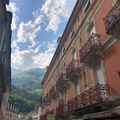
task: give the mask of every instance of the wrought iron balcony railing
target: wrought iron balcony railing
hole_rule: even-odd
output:
[[[59,92],[63,92],[64,91],[68,88],[67,87],[68,82],[66,78],[66,74],[62,73],[58,79],[56,83],[56,88]]]
[[[110,35],[117,36],[115,37],[120,37],[120,31],[119,33],[120,29],[120,0],[118,0],[118,1],[113,7],[104,19],[104,22],[107,34]]]
[[[110,102],[109,95],[109,90],[107,85],[103,84],[99,84],[95,86],[84,92],[70,100],[68,104],[69,112],[71,112],[77,109],[82,109],[83,107],[87,107],[87,106],[96,104],[101,103],[105,103]]]
[[[80,72],[80,68],[78,62],[78,60],[74,60],[74,58],[67,67],[66,70],[66,76],[70,81],[75,82],[80,78],[81,73]]]
[[[89,38],[80,50],[80,59],[81,63],[83,63],[87,65],[92,65],[90,64],[96,63],[94,62],[102,56],[102,51],[101,50],[102,46],[101,42],[102,36],[98,34],[92,33]]]
[[[77,109],[78,109],[78,96],[77,96],[73,98],[69,101],[68,105],[69,111],[69,112],[73,111]]]

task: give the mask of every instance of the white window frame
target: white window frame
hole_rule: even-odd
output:
[[[98,77],[97,79],[98,75],[96,78],[97,73],[96,75],[96,71],[93,66],[93,71],[94,81],[94,85],[101,84],[106,84],[105,77],[105,73],[103,65],[101,61],[97,64],[100,64],[103,76],[103,81],[99,81]]]
[[[73,29],[70,34],[70,39],[72,40],[74,37],[75,33],[74,29]]]
[[[87,32],[88,36],[92,35],[92,33],[96,33],[96,28],[94,24],[94,22],[92,22],[88,25],[87,30]],[[88,32],[89,32],[89,33],[88,34]]]
[[[88,80],[86,68],[84,68],[82,76],[83,80],[83,82],[85,90],[88,88],[89,81]],[[84,77],[84,73],[85,71],[85,75]],[[86,76],[86,80],[85,82],[85,78]],[[85,83],[86,81],[86,85]]]
[[[85,14],[86,14],[89,9],[91,5],[91,0],[87,0],[86,4],[84,6],[83,10]],[[90,6],[89,3],[89,1],[90,2]],[[89,8],[88,6],[89,5]],[[88,7],[88,8],[87,9],[87,7]]]

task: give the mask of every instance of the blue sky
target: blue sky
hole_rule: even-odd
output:
[[[67,22],[71,13],[76,2],[76,0],[11,0],[9,6],[6,6],[8,10],[13,12],[12,31],[13,29],[12,38],[12,56],[11,54],[12,62],[12,67],[18,69],[29,69],[38,67],[41,68],[46,68],[49,64],[51,60],[57,46],[57,40],[59,36],[61,36],[65,28]]]

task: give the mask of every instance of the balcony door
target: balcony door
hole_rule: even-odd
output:
[[[56,98],[55,101],[55,110],[57,108],[59,103],[58,104],[58,99],[60,98]]]
[[[77,63],[77,58],[78,60],[77,56],[77,52],[75,48],[73,48],[72,55],[74,62],[73,60],[74,64],[73,62],[75,68],[76,68],[78,64]]]
[[[88,83],[87,70],[85,67],[82,73],[82,75],[84,86],[84,90],[88,90],[88,86],[89,88]]]
[[[76,90],[75,89],[76,95],[79,95],[80,93],[80,88],[79,79],[78,82],[75,87],[77,88],[75,88]]]
[[[105,81],[103,69],[101,63],[102,62],[98,62],[94,67],[93,69],[94,73],[93,71],[94,75],[94,82],[95,86],[97,84],[105,84]]]
[[[77,60],[77,53],[75,48],[73,48],[72,53],[73,60]]]
[[[77,80],[75,84],[74,82],[75,95],[76,96],[80,94],[80,89],[79,80]],[[74,62],[74,67],[77,67],[77,61],[76,63],[77,57],[77,52],[75,48],[73,48],[72,54]]]
[[[96,29],[93,22],[91,22],[87,29],[87,31],[88,37],[94,33],[96,33]]]
[[[64,92],[63,97],[64,102],[63,100],[64,104],[67,104],[68,100],[67,97],[67,92]]]

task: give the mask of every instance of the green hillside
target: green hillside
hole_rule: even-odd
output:
[[[29,112],[33,110],[36,104],[40,98],[42,93],[42,90],[41,81],[43,77],[46,70],[44,69],[43,69],[35,68],[37,69],[33,69],[21,72],[17,74],[12,77],[12,90],[11,99],[16,102],[19,103],[20,103],[20,112],[25,112],[25,113]]]

